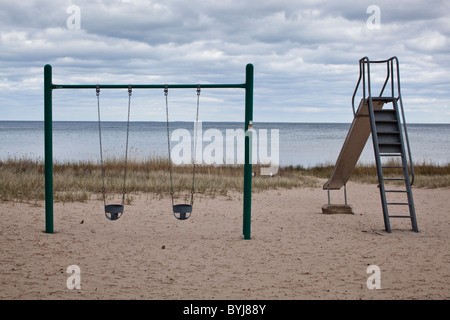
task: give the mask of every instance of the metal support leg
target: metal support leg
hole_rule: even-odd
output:
[[[52,234],[54,230],[53,219],[53,166],[52,125],[52,68],[49,64],[44,67],[44,134],[45,138],[44,141],[45,181],[45,232]]]
[[[252,168],[251,155],[252,153],[250,141],[251,137],[245,139],[245,153],[244,176],[244,185],[243,206],[244,204],[243,213],[243,240],[251,240],[251,202],[252,180]],[[253,90],[254,70],[253,65],[249,64],[246,67],[246,80],[245,103],[245,130],[247,131],[251,122],[253,122]]]
[[[345,204],[347,207],[347,193],[346,184],[344,184],[344,190]]]

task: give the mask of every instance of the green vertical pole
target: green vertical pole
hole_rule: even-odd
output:
[[[243,210],[243,239],[247,240],[251,239],[251,200],[252,178],[252,172],[251,151],[251,135],[246,135],[245,142],[245,152],[244,175],[244,187]],[[249,124],[253,122],[253,88],[254,68],[252,64],[248,64],[246,67],[246,77],[245,100],[245,131],[249,130]]]
[[[47,64],[44,68],[44,120],[45,150],[44,154],[45,162],[45,233],[53,233],[53,172],[52,149],[52,66]]]

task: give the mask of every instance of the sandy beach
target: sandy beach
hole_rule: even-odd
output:
[[[118,221],[110,221],[105,218],[101,201],[91,200],[85,202],[55,203],[55,234],[44,233],[44,203],[31,204],[10,202],[0,202],[2,214],[0,233],[1,248],[0,261],[0,299],[239,299],[297,300],[322,299],[450,299],[450,219],[448,189],[413,189],[420,233],[412,232],[409,219],[391,219],[393,232],[389,234],[384,229],[379,193],[375,185],[348,183],[349,204],[353,206],[355,214],[325,215],[320,210],[327,200],[326,192],[319,188],[281,189],[254,193],[252,204],[252,240],[242,240],[242,195],[237,193],[213,198],[197,194],[192,217],[185,221],[178,221],[172,216],[169,197],[161,199],[151,194],[133,195],[134,199],[131,205],[126,206],[124,215]],[[80,288],[69,289],[67,268],[74,264],[80,268]],[[372,274],[366,271],[371,264],[380,268],[380,289],[368,289],[367,280]],[[337,203],[342,195],[338,192],[332,195]]]

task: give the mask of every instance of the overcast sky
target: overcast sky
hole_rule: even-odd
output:
[[[450,1],[441,0],[362,1],[240,0],[115,0],[78,0],[68,1],[48,0],[0,1],[0,120],[43,120],[43,68],[45,64],[52,64],[54,84],[96,84],[245,83],[245,65],[251,62],[255,67],[254,123],[269,121],[310,122],[352,122],[351,97],[359,75],[358,60],[366,55],[372,60],[382,60],[395,56],[399,57],[403,100],[408,122],[450,123]],[[204,90],[201,95],[200,119],[204,121],[244,121],[244,89]],[[54,120],[97,120],[96,90],[53,90]],[[136,90],[132,97],[132,121],[158,121],[165,120],[163,90]],[[168,92],[172,120],[194,120],[196,90],[174,90]],[[127,90],[102,90],[100,97],[105,120],[126,120]],[[386,70],[375,68],[374,79],[380,82]],[[79,8],[79,16],[72,9],[72,4]],[[379,7],[379,20],[376,12],[371,5]]]

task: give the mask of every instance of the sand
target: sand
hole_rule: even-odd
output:
[[[7,202],[0,203],[2,215],[0,231],[1,250],[0,259],[0,299],[169,299],[173,300],[222,299],[308,300],[313,299],[450,299],[450,234],[449,189],[413,189],[420,233],[412,232],[409,219],[391,219],[393,233],[385,233],[378,189],[373,185],[350,183],[348,187],[348,199],[356,214],[322,214],[321,208],[327,201],[326,192],[318,188],[310,189],[271,190],[253,194],[252,211],[252,240],[242,240],[242,194],[212,197],[197,195],[193,214],[189,220],[179,221],[172,216],[169,198],[160,199],[150,194],[133,195],[134,199],[131,205],[126,206],[124,215],[116,222],[105,219],[101,201],[95,200],[71,203],[55,203],[55,234],[44,234],[44,203],[31,204]],[[371,264],[379,267],[380,289],[368,289],[367,278],[378,275],[366,272]],[[80,288],[69,289],[66,282],[73,274],[66,272],[70,265],[78,265]],[[333,201],[339,202],[343,196],[339,191],[331,194]]]

